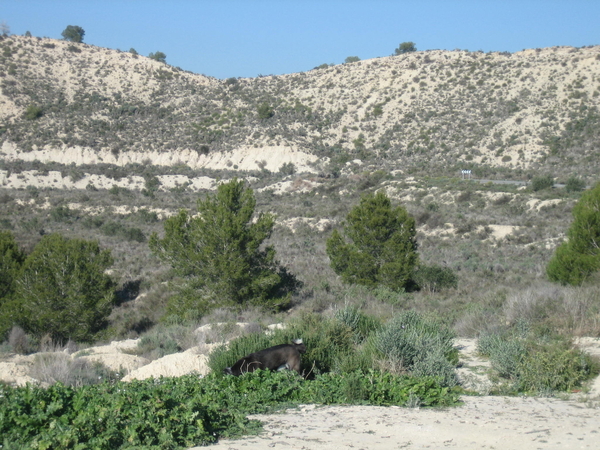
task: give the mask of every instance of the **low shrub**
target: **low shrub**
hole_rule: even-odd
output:
[[[488,334],[480,337],[478,341],[478,349],[479,353],[490,358],[490,364],[500,377],[515,381],[519,375],[520,366],[526,355],[526,347],[523,341],[514,337],[508,337],[498,334]]]
[[[35,352],[35,340],[31,336],[27,335],[25,331],[19,326],[13,326],[9,334],[8,341],[10,347],[13,352],[19,354],[27,354]]]
[[[375,339],[375,346],[392,366],[396,366],[397,370],[409,372],[416,370],[420,375],[438,377],[451,385],[456,385],[455,378],[450,374],[449,369],[458,363],[458,353],[453,344],[454,334],[452,330],[436,319],[422,315],[413,311],[407,311],[395,317],[378,332]]]
[[[229,342],[229,344],[223,344],[212,351],[209,356],[208,365],[212,373],[221,374],[226,367],[230,367],[239,359],[256,351],[286,342],[280,342],[272,335],[260,334],[256,333],[251,335],[242,336]]]
[[[344,308],[337,310],[334,317],[339,321],[351,328],[355,335],[354,337],[356,342],[360,343],[366,340],[370,334],[381,328],[381,323],[376,319],[370,316],[363,314],[358,307],[351,305],[346,305]]]
[[[73,359],[67,354],[59,352],[36,354],[32,365],[29,372],[32,377],[44,383],[52,384],[59,383],[65,386],[77,387],[98,384],[105,381],[115,381],[117,377],[116,373],[109,369],[100,362],[95,362],[77,358]]]
[[[584,180],[575,176],[571,176],[567,181],[565,187],[567,192],[571,193],[583,191],[586,187],[586,184]]]
[[[419,378],[430,377],[438,381],[443,386],[453,387],[458,385],[459,381],[455,368],[456,364],[449,361],[447,357],[442,352],[440,348],[427,352],[425,352],[417,356],[415,360],[411,371],[412,375]]]
[[[530,330],[522,330],[518,332],[511,330],[483,336],[478,340],[478,349],[480,353],[489,357],[492,368],[498,376],[511,383],[500,388],[503,392],[510,393],[522,392],[540,395],[548,395],[558,391],[569,391],[577,387],[581,387],[582,383],[599,373],[599,368],[587,353],[573,347],[571,342],[547,330],[541,330],[535,327]]]
[[[594,375],[598,374],[598,365],[593,362],[590,355],[563,342],[549,345],[531,345],[525,358],[520,362],[519,367],[518,387],[519,391],[538,394],[551,394],[557,391],[570,391],[577,387]]]
[[[193,335],[194,326],[188,326],[180,324],[161,324],[156,326],[141,336],[135,349],[128,350],[127,352],[138,355],[150,360],[155,360],[163,357],[167,355],[176,353],[191,347],[197,345]]]

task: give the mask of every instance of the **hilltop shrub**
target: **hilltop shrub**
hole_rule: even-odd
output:
[[[416,45],[414,42],[409,41],[407,42],[402,42],[399,46],[399,47],[395,49],[395,55],[399,55],[407,53],[414,52],[417,50]]]
[[[83,28],[79,26],[68,25],[62,33],[63,39],[72,42],[79,43],[83,42],[83,38],[85,34],[85,32]]]
[[[162,52],[158,51],[156,52],[151,52],[148,57],[159,62],[166,63],[166,54]]]

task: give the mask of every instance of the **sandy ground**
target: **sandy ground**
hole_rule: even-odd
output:
[[[317,407],[311,405],[282,414],[250,416],[264,422],[264,431],[261,435],[235,440],[223,440],[210,448],[238,450],[254,450],[269,448],[313,450],[338,449],[444,449],[448,448],[467,449],[600,449],[600,410],[588,407],[583,403],[552,399],[485,396],[487,397],[465,397],[463,406],[438,410],[391,407],[335,406]]]
[[[410,449],[490,449],[509,450],[560,449],[600,449],[600,376],[589,384],[588,391],[571,395],[571,399],[485,396],[492,385],[486,375],[490,362],[478,356],[475,339],[458,339],[455,344],[459,350],[462,367],[457,371],[464,386],[484,395],[462,397],[463,405],[444,409],[356,406],[322,406],[308,405],[277,414],[249,416],[264,423],[264,431],[261,435],[235,440],[222,440],[211,448],[233,450],[252,450],[275,448],[288,450],[365,449],[383,450]],[[595,356],[600,357],[600,339],[587,337],[576,339],[576,345]]]

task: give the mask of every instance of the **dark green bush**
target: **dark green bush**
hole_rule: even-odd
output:
[[[83,42],[83,38],[85,34],[85,32],[83,28],[79,26],[68,25],[62,33],[61,33],[64,39],[71,42],[79,43]]]
[[[166,54],[160,51],[156,51],[158,52],[151,52],[148,57],[151,59],[164,63],[166,63]]]
[[[418,261],[415,221],[402,206],[393,208],[390,200],[382,191],[362,197],[359,204],[353,208],[347,216],[342,233],[335,229],[325,246],[333,269],[346,283],[363,285],[371,287],[384,286],[397,291],[403,290],[409,283],[415,266]]]
[[[537,176],[532,178],[530,188],[535,192],[554,187],[554,181],[553,176],[547,175],[545,176]]]
[[[284,175],[292,175],[296,172],[296,168],[294,164],[295,163],[289,162],[287,163],[282,164],[282,165],[279,169],[279,173],[280,173]]]
[[[42,108],[41,108],[36,105],[32,104],[27,107],[27,108],[24,114],[24,117],[28,120],[34,120],[42,116],[43,112]]]
[[[458,277],[454,271],[450,268],[436,265],[419,265],[413,275],[413,280],[419,288],[432,292],[436,292],[444,289],[457,288],[458,284]]]
[[[97,242],[78,239],[67,239],[55,233],[44,236],[25,260],[18,277],[18,284],[13,301],[3,306],[3,315],[7,321],[21,326],[29,333],[39,337],[49,333],[53,339],[65,341],[69,339],[84,341],[94,338],[106,325],[106,320],[113,306],[115,285],[110,276],[105,273],[114,262],[109,250],[101,250]]]
[[[3,303],[11,297],[15,290],[18,274],[25,259],[24,252],[20,249],[11,232],[5,231],[0,231],[0,311]]]
[[[176,314],[183,318],[196,319],[217,306],[230,306],[253,305],[276,309],[285,308],[289,303],[291,294],[299,285],[295,277],[276,262],[274,247],[261,245],[270,236],[275,223],[273,215],[266,213],[253,217],[256,203],[253,191],[240,180],[235,179],[219,186],[216,193],[198,200],[198,214],[193,216],[185,210],[180,210],[178,214],[166,220],[164,225],[165,235],[161,240],[155,232],[151,237],[149,243],[151,251],[163,261],[171,265],[177,277],[177,293],[168,304],[169,314]]]
[[[399,47],[395,49],[395,55],[399,55],[407,53],[414,52],[417,50],[416,45],[414,42],[409,41],[407,42],[402,42],[399,46]]]
[[[598,244],[600,237],[600,183],[592,189],[584,192],[572,211],[573,221],[568,231],[568,240],[560,245],[556,250],[554,255],[548,264],[546,271],[550,280],[565,284],[578,285],[582,283],[594,273],[600,271],[600,248]]]

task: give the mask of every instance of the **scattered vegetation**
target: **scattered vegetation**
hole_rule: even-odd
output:
[[[531,189],[536,192],[546,189],[552,188],[554,185],[554,181],[553,177],[549,176],[537,176],[532,179],[531,184]]]
[[[579,77],[575,56],[550,49],[529,56],[462,52],[413,52],[405,42],[395,51],[405,56],[337,66],[324,64],[316,71],[282,76],[198,81],[177,68],[147,69],[134,50],[120,56],[124,66],[87,65],[87,46],[10,36],[0,42],[2,94],[26,114],[0,123],[0,143],[15,143],[23,153],[46,147],[79,146],[118,157],[126,152],[191,150],[193,157],[213,156],[233,148],[294,145],[312,151],[322,162],[310,176],[290,162],[270,173],[263,160],[240,181],[222,184],[215,196],[185,184],[170,189],[162,177],[174,175],[231,179],[240,174],[233,162],[227,170],[193,169],[187,161],[168,167],[149,163],[72,165],[49,162],[0,159],[1,175],[25,180],[32,175],[85,181],[87,189],[68,191],[59,186],[0,190],[0,333],[10,350],[28,354],[39,349],[50,324],[55,339],[95,340],[142,336],[137,353],[151,359],[187,348],[196,323],[255,321],[257,330],[284,317],[288,327],[271,335],[248,333],[211,355],[211,377],[84,387],[2,389],[0,427],[4,448],[20,448],[28,443],[51,448],[77,443],[98,448],[115,448],[123,441],[128,445],[173,447],[212,442],[217,437],[256,429],[243,415],[297,402],[437,405],[455,402],[456,354],[449,343],[454,336],[479,337],[480,352],[489,356],[501,392],[546,395],[578,388],[597,371],[593,361],[571,346],[571,335],[600,336],[600,299],[594,249],[597,189],[584,191],[598,180],[596,76]],[[282,343],[301,336],[309,349],[303,360],[304,379],[283,373],[260,373],[234,379],[220,377],[222,368],[260,347]],[[38,362],[54,379],[75,386],[88,383],[99,368],[65,365],[66,358],[56,357]],[[59,89],[53,69],[60,48],[74,73],[87,83],[67,100]],[[153,89],[147,98],[129,84],[132,72]],[[568,241],[553,252],[571,211],[574,218]],[[44,319],[18,320],[24,306],[44,312]],[[45,73],[41,83],[25,60],[33,54]],[[38,291],[56,303],[49,313],[34,302]],[[474,179],[530,181],[530,187],[478,182]],[[73,237],[75,252],[90,256],[75,269],[69,243]],[[115,179],[115,187],[107,190],[91,179],[92,175]],[[122,179],[143,177],[143,188],[123,188]],[[63,370],[86,373],[73,381],[55,376]],[[278,194],[271,186],[289,180],[292,190]],[[374,88],[368,77],[394,80],[387,86]],[[474,180],[460,179],[460,169],[470,169]],[[50,276],[61,267],[68,269],[63,278]],[[55,239],[57,251],[40,252]],[[539,64],[548,65],[548,79]],[[115,83],[103,81],[109,72]]]

